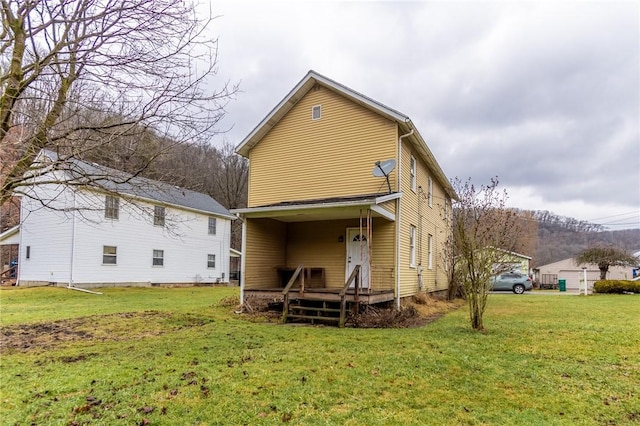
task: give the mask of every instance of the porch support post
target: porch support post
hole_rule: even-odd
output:
[[[241,258],[240,279],[240,303],[243,304],[245,300],[244,299],[245,280],[246,274],[245,276],[246,258],[246,238],[247,228],[246,224],[248,219],[244,218],[240,215],[238,215],[238,219],[242,220],[242,240],[241,244],[242,250]]]

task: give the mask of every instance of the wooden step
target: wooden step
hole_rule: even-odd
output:
[[[332,308],[316,307],[312,307],[297,305],[290,305],[290,310],[302,310],[320,312],[332,312],[339,313],[342,311],[338,308]]]
[[[338,317],[313,316],[306,315],[292,314],[288,314],[287,316],[288,320],[289,318],[313,320],[330,321],[335,322],[339,322],[340,318]]]

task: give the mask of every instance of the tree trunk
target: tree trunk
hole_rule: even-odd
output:
[[[606,280],[606,276],[608,271],[608,267],[600,267],[600,280]]]

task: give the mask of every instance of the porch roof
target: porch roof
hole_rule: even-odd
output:
[[[380,217],[390,221],[395,221],[395,214],[381,206],[382,203],[400,198],[403,193],[397,192],[388,194],[371,194],[310,200],[291,201],[261,206],[235,209],[230,212],[246,218],[269,218],[285,222],[296,222],[330,220],[359,218],[361,209],[371,210],[373,217]]]
[[[0,245],[4,245],[19,244],[20,236],[20,225],[17,225],[8,229],[0,234]]]

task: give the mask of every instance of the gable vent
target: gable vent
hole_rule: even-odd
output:
[[[319,120],[321,117],[322,112],[321,109],[321,105],[317,105],[312,107],[312,120]]]

